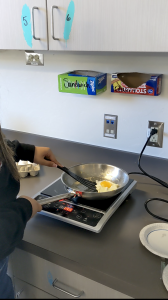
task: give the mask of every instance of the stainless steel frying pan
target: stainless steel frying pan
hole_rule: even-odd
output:
[[[113,191],[105,192],[101,193],[95,192],[91,192],[87,191],[87,188],[82,185],[67,174],[65,173],[62,174],[61,179],[64,185],[69,189],[73,190],[74,192],[81,191],[82,193],[82,198],[84,198],[90,200],[98,200],[107,199],[112,197],[120,193],[121,191],[128,182],[129,180],[129,176],[126,171],[111,165],[102,164],[98,164],[94,163],[95,164],[83,164],[74,166],[70,168],[69,169],[73,172],[79,176],[80,176],[91,181],[93,181],[100,180],[98,181],[106,180],[111,181],[119,185],[119,186],[120,187]]]

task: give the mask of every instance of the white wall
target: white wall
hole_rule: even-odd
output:
[[[165,122],[163,148],[146,147],[145,154],[164,158],[168,158],[168,78],[168,54],[132,53],[106,53],[44,52],[44,57],[45,67],[40,67],[26,66],[24,51],[0,51],[0,120],[2,127],[15,130],[58,138],[73,141],[116,149],[139,153],[145,143],[148,120]],[[128,95],[118,95],[110,93],[110,73],[115,72],[127,72],[131,71],[151,73],[160,73],[164,74],[163,80],[162,93],[160,96],[156,97]],[[59,93],[57,75],[64,72],[78,69],[85,69],[105,72],[109,73],[107,91],[99,96],[89,96]],[[103,120],[104,114],[113,114],[118,115],[118,137],[116,140],[103,137]]]

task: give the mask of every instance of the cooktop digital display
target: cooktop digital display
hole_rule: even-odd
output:
[[[70,199],[64,199],[62,200],[57,200],[54,202],[49,203],[42,205],[43,211],[45,211],[51,213],[55,215],[61,216],[68,219],[82,223],[84,223],[90,226],[96,226],[99,221],[103,216],[104,214],[99,212],[95,212],[95,211],[88,208],[89,209],[74,204],[74,205],[69,203]],[[40,194],[42,195],[38,195],[35,199],[38,200],[45,199],[47,195]]]

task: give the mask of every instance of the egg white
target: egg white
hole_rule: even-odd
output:
[[[114,183],[107,180],[100,181],[96,180],[96,188],[98,192],[99,193],[111,191],[116,190],[119,186],[119,185]],[[104,187],[100,184],[104,181],[107,182],[111,184],[111,187]]]

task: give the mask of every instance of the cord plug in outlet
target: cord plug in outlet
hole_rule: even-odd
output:
[[[153,129],[154,130],[155,128],[156,132],[156,133],[152,135],[149,141],[154,143],[158,143],[158,128],[154,127],[150,127],[152,128],[148,128],[147,133],[147,137],[149,137]]]
[[[158,131],[153,135],[152,135],[147,145],[150,146],[154,147],[158,147],[162,148],[163,142],[164,123],[162,122],[149,121],[148,124],[147,137],[149,137],[152,130],[152,129],[156,129]]]

